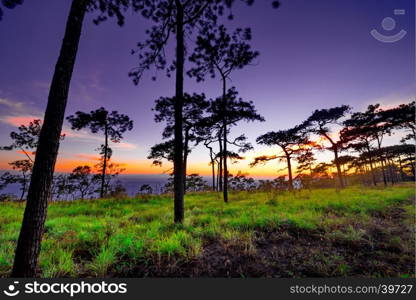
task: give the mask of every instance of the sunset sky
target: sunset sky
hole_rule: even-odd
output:
[[[313,110],[345,104],[351,105],[355,111],[364,109],[369,104],[379,103],[389,106],[410,102],[415,96],[415,0],[281,0],[281,6],[278,10],[271,9],[271,1],[257,0],[253,8],[238,4],[234,9],[235,21],[223,20],[228,27],[251,26],[253,33],[252,47],[261,53],[254,65],[235,72],[230,84],[236,87],[242,98],[254,101],[258,111],[267,121],[260,123],[242,124],[232,129],[232,137],[245,133],[256,149],[246,154],[246,161],[231,165],[231,174],[241,170],[255,176],[274,177],[284,165],[274,162],[254,168],[247,167],[255,155],[276,154],[277,149],[271,149],[255,144],[256,137],[271,130],[287,129],[305,120]],[[152,108],[157,97],[174,95],[174,78],[166,78],[164,72],[149,71],[137,87],[126,74],[137,65],[137,57],[130,54],[136,43],[143,40],[150,23],[129,12],[124,27],[118,27],[114,19],[97,26],[93,24],[94,14],[87,15],[71,85],[66,116],[80,111],[95,110],[101,106],[129,115],[134,121],[134,130],[125,134],[124,142],[110,146],[114,149],[113,160],[123,164],[129,174],[160,174],[170,166],[153,167],[147,157],[150,147],[161,140],[163,125],[154,123]],[[26,124],[35,118],[42,118],[47,99],[49,86],[61,44],[70,2],[66,0],[31,0],[13,10],[6,10],[0,25],[0,136],[1,146],[10,144],[9,133],[21,124]],[[95,150],[102,142],[102,137],[85,131],[72,132],[67,121],[64,126],[65,139],[61,144],[56,171],[66,172],[95,160],[98,154]],[[185,78],[185,92],[205,92],[208,97],[217,97],[220,93],[221,83],[216,79],[197,84],[193,79]],[[203,148],[195,148],[189,158],[189,171],[206,175],[210,172],[208,152]],[[385,35],[393,35],[404,29],[407,33],[402,40],[393,43],[384,43],[375,39],[369,32],[374,29]],[[0,151],[0,169],[9,169],[8,162],[24,157],[21,153]],[[382,26],[382,19],[390,17],[396,21],[396,27],[388,32]],[[396,143],[401,139],[397,134],[386,139],[385,145]],[[320,153],[319,159],[332,159],[331,153]],[[405,9],[405,15],[394,15],[394,9]],[[193,36],[186,41],[191,45]],[[157,74],[157,81],[150,80]]]

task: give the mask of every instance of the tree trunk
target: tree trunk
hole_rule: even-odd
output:
[[[382,173],[383,181],[384,185],[387,186],[387,181],[385,169],[385,165],[384,158],[383,154],[381,150],[381,139],[379,138],[377,138],[378,152],[379,150],[380,161]]]
[[[74,66],[83,23],[88,1],[84,0],[73,0],[66,26],[65,33],[58,60],[55,69],[49,93],[47,107],[45,112],[43,125],[40,134],[30,183],[27,197],[27,201],[20,233],[17,244],[11,277],[34,277],[36,274],[41,242],[44,230],[44,224],[46,219],[48,202],[59,145],[60,138],[64,117],[70,83]]]
[[[104,132],[105,136],[104,152],[103,165],[101,177],[101,183],[100,194],[100,198],[103,198],[105,194],[105,185],[106,169],[107,165],[108,147],[108,128],[106,124]]]
[[[214,191],[216,190],[215,177],[215,160],[214,160],[212,148],[209,148],[210,152],[211,167],[212,171],[212,190]]]
[[[384,185],[387,186],[387,179],[385,169],[384,159],[381,155],[380,153],[380,161],[382,173],[383,181]]]
[[[183,171],[184,169],[183,177],[184,175],[184,194],[186,194],[186,187],[187,163],[189,147],[189,130],[185,130],[184,150],[183,159],[184,157]]]
[[[395,183],[395,173],[393,169],[393,162],[389,158],[387,159],[388,163],[388,168],[390,179],[391,184],[394,185]]]
[[[410,155],[408,155],[407,158],[410,162],[410,165],[411,171],[413,175],[414,178],[416,176],[415,171],[415,166],[413,162],[412,161],[412,156]]]
[[[404,173],[402,163],[401,157],[399,154],[398,158],[399,162],[400,174],[400,178],[402,182],[405,180],[404,177]]]
[[[293,180],[291,164],[291,160],[290,155],[289,156],[286,152],[287,165],[288,167],[289,185],[289,189],[290,191],[293,190]]]
[[[223,198],[225,203],[228,203],[228,174],[227,155],[228,157],[227,148],[227,114],[226,107],[227,109],[226,96],[226,78],[224,77],[222,78],[223,84],[223,93],[222,98],[223,104],[223,146],[224,156],[223,160],[224,168],[224,177],[223,194]]]
[[[219,191],[223,191],[223,152],[222,135],[222,129],[219,133],[219,154],[220,152],[219,161],[219,171],[217,175],[219,179],[218,190]]]
[[[375,175],[373,167],[373,163],[371,158],[369,158],[369,162],[370,170],[371,173],[374,186],[377,186],[376,176]]]
[[[338,159],[338,150],[335,146],[333,149],[335,158],[335,162],[337,170],[337,174],[339,179],[340,188],[344,188],[344,184],[341,170],[340,165]]]
[[[367,152],[369,156],[369,163],[372,179],[374,187],[375,186],[377,186],[377,183],[375,174],[373,166],[373,161],[371,157],[371,151],[369,143],[367,141],[366,146]]]
[[[217,166],[217,172],[216,183],[217,181],[216,187],[216,191],[219,192],[220,190],[219,191],[220,181],[220,175],[219,177],[220,171],[220,163],[218,163]]]
[[[23,201],[25,192],[26,190],[27,180],[25,175],[23,173],[22,177],[23,175],[22,191],[20,198],[20,201]]]
[[[184,177],[183,154],[183,107],[184,63],[185,50],[184,39],[184,30],[183,26],[184,18],[184,13],[182,5],[180,1],[176,0],[177,13],[176,18],[176,40],[177,44],[176,49],[176,88],[174,108],[174,117],[175,121],[174,130],[174,206],[174,223],[182,223],[184,218]]]
[[[344,164],[341,166],[342,168],[343,182],[346,187],[348,184],[348,179],[347,172],[345,168]]]

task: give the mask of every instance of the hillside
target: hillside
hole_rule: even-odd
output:
[[[185,200],[186,208],[184,225],[172,225],[172,199],[168,196],[144,196],[140,198],[91,200],[51,203],[42,245],[39,277],[111,277],[115,276],[142,277],[187,277],[191,276],[218,277],[286,277],[327,276],[405,277],[414,276],[414,202],[414,187],[411,183],[398,186],[386,188],[370,188],[354,187],[339,191],[331,189],[307,190],[294,193],[284,192],[235,192],[230,195],[230,203],[224,204],[217,193],[197,193],[187,195]],[[12,267],[14,250],[21,222],[24,203],[0,203],[0,277],[8,276]]]

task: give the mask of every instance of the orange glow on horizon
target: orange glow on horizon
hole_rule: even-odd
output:
[[[11,116],[4,118],[4,120],[3,121],[10,125],[18,127],[22,125],[27,125],[31,122],[36,119],[40,119],[38,116],[26,115],[22,116]]]
[[[232,174],[236,174],[240,171],[249,174],[249,176],[260,177],[276,177],[286,175],[286,170],[281,170],[285,164],[280,163],[277,161],[269,163],[265,165],[260,165],[252,168],[248,166],[250,161],[246,159],[245,161],[240,162],[237,164],[230,164],[229,171]],[[140,175],[145,175],[147,174],[152,175],[169,174],[172,170],[172,163],[164,163],[161,167],[157,166],[153,166],[150,160],[139,160],[135,161],[112,161],[121,165],[119,166],[126,169],[122,174],[131,175],[137,174]],[[97,163],[98,157],[94,160],[80,159],[70,159],[62,158],[58,159],[55,168],[55,172],[69,173],[78,166],[82,166],[86,165],[93,167]],[[203,176],[211,176],[211,166],[206,162],[202,162],[198,163],[194,162],[195,163],[189,163],[188,174],[196,173]],[[11,170],[10,165],[6,162],[0,162],[0,169],[5,170]]]
[[[261,148],[256,151],[252,151],[242,154],[244,160],[233,162],[235,161],[229,161],[229,173],[235,175],[240,171],[247,174],[252,177],[261,178],[276,178],[280,176],[287,176],[287,164],[285,159],[281,160],[277,159],[252,167],[249,164],[254,161],[254,157],[265,155],[281,155],[281,151],[279,147],[269,147],[265,148]],[[126,169],[120,174],[132,175],[136,174],[143,175],[153,175],[168,174],[172,172],[172,163],[164,162],[162,166],[153,166],[151,160],[143,159],[124,159],[120,157],[110,161],[120,165],[121,168]],[[87,165],[93,168],[98,163],[100,156],[96,154],[84,153],[77,153],[68,157],[63,153],[58,158],[54,172],[70,173],[75,167]],[[212,170],[208,160],[202,161],[199,159],[193,159],[191,155],[188,164],[188,174],[196,173],[203,176],[212,176]],[[27,159],[19,149],[15,151],[4,152],[4,160],[0,161],[0,169],[5,170],[12,170],[8,162],[18,159]],[[332,160],[332,155],[330,151],[326,151],[326,155],[320,157],[326,161]],[[292,171],[295,177],[297,164],[295,159],[292,159]],[[20,157],[15,157],[18,152]],[[214,170],[217,174],[217,169]]]

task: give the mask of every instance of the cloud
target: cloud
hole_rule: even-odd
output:
[[[64,126],[62,130],[62,133],[65,134],[65,137],[75,139],[79,141],[89,142],[90,141],[99,141],[99,142],[103,141],[103,138],[101,136],[97,135],[95,135],[84,130],[76,131],[66,126]]]
[[[34,80],[32,83],[33,87],[42,89],[46,91],[49,91],[50,87],[50,82],[44,81]]]
[[[97,134],[93,134],[85,130],[76,131],[71,129],[70,127],[64,125],[62,131],[65,136],[65,139],[73,139],[79,142],[88,142],[103,143],[103,136]],[[0,116],[0,122],[2,122],[12,126],[17,127],[21,125],[27,125],[32,121],[36,119],[42,119],[38,116],[34,115],[20,115],[18,116]],[[119,143],[111,143],[110,147],[120,150],[132,150],[137,149],[137,146],[131,143],[125,142],[123,141]]]
[[[27,125],[28,124],[32,121],[36,119],[42,119],[38,116],[32,115],[22,115],[20,116],[0,116],[0,121],[2,122],[10,125],[13,126]]]
[[[66,138],[75,139],[81,142],[96,142],[103,143],[105,138],[101,135],[97,134],[93,134],[85,130],[76,131],[66,126],[65,125],[62,131]],[[137,145],[123,141],[119,143],[111,143],[110,146],[112,148],[122,150],[133,150],[138,148]]]
[[[89,160],[93,160],[97,161],[100,160],[100,157],[97,155],[81,153],[77,154],[75,154],[75,157],[81,159]]]
[[[0,105],[2,105],[6,106],[10,109],[18,111],[20,111],[24,108],[24,104],[23,102],[19,102],[4,98],[0,98]]]
[[[5,123],[14,127],[22,125],[26,125],[30,122],[36,119],[42,119],[42,113],[38,109],[31,107],[31,102],[25,102],[17,101],[5,98],[0,98],[0,107],[7,107],[4,111],[0,116],[0,122]]]
[[[402,92],[393,92],[389,94],[385,95],[381,97],[369,99],[369,100],[364,102],[363,105],[362,110],[366,109],[368,105],[373,104],[379,103],[382,109],[390,109],[397,106],[401,104],[408,103],[415,100],[413,99],[415,99],[413,91],[407,92],[409,91],[406,91]]]
[[[118,143],[113,143],[111,146],[112,148],[124,150],[132,150],[137,149],[137,146],[131,143],[125,142],[122,142]]]

